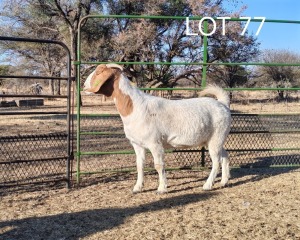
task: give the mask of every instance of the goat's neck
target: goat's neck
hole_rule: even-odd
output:
[[[133,112],[133,103],[139,90],[134,87],[130,85],[129,81],[126,77],[121,74],[119,78],[114,82],[114,90],[112,94],[116,107],[118,111],[122,117],[125,117],[129,115]]]

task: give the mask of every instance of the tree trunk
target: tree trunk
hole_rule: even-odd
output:
[[[55,93],[54,80],[52,79],[50,80],[49,81],[49,86],[51,93],[51,95],[55,95]]]
[[[279,101],[280,100],[284,100],[285,99],[284,95],[284,91],[282,90],[278,90]]]
[[[61,81],[57,80],[57,86],[56,91],[56,95],[61,95]]]
[[[55,80],[52,80],[56,83],[54,84],[55,86],[55,95],[61,95],[61,88],[60,90],[61,86],[61,80],[57,80],[59,79]],[[61,77],[61,73],[60,71],[56,71],[53,75],[56,77]]]
[[[77,34],[78,34],[76,30],[77,29],[73,30],[70,26],[71,43],[71,59],[72,61],[76,61],[78,60],[77,57]],[[71,75],[72,76],[74,76],[76,80],[76,89],[77,87],[77,80],[78,82],[77,70],[76,65],[72,64]],[[79,102],[80,106],[83,106],[82,101],[81,95],[79,95]]]

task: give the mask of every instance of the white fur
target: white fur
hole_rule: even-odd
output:
[[[92,88],[91,87],[91,83],[92,75],[93,75],[95,71],[93,71],[88,77],[85,82],[84,84],[84,88],[83,89],[85,93],[89,95],[89,94],[93,94],[90,92],[85,90]]]
[[[125,75],[121,74],[119,85],[120,90],[131,98],[133,102],[133,111],[127,116],[121,116],[124,125],[124,129],[126,136],[130,141],[134,148],[136,155],[137,169],[138,175],[136,184],[132,192],[138,192],[142,191],[144,176],[143,172],[145,156],[145,149],[149,149],[153,156],[154,160],[154,165],[159,175],[159,183],[158,192],[163,193],[167,191],[166,177],[164,167],[164,148],[171,146],[178,148],[184,147],[207,146],[212,160],[212,170],[203,188],[205,190],[211,190],[219,168],[219,163],[222,163],[222,177],[221,184],[225,185],[230,177],[228,156],[223,146],[230,129],[231,117],[229,107],[229,99],[227,93],[220,88],[213,86],[207,89],[207,93],[216,95],[219,101],[208,97],[203,97],[184,100],[170,100],[145,94],[137,88],[131,85],[129,81]],[[89,87],[89,77],[85,85]]]

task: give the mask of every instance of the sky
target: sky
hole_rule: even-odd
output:
[[[258,36],[258,40],[261,44],[260,49],[284,49],[296,52],[300,54],[300,24],[269,23],[264,23],[262,28]],[[243,0],[243,4],[249,7],[244,11],[243,15],[247,17],[266,17],[267,19],[290,20],[296,20],[300,22],[300,0]],[[254,35],[258,29],[259,23],[250,23],[249,28],[250,34],[252,31]]]
[[[300,0],[240,0],[239,6],[234,6],[234,5],[232,0],[232,4],[228,4],[228,8],[235,10],[239,9],[242,5],[246,5],[247,9],[244,11],[243,16],[252,17],[265,17],[268,19],[291,20],[296,20],[300,21]],[[296,52],[300,54],[300,24],[267,23],[264,24],[258,36],[258,41],[261,43],[260,48],[261,50],[266,49],[283,49],[290,50]],[[255,34],[260,24],[252,22],[249,26],[249,32]],[[2,0],[0,0],[1,4]]]

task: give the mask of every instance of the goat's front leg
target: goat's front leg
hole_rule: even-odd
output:
[[[134,148],[136,155],[137,173],[137,180],[136,184],[133,189],[133,193],[137,193],[142,191],[144,179],[144,170],[145,152],[145,148],[142,147],[132,142],[131,143]]]
[[[164,150],[162,146],[160,145],[156,145],[149,148],[153,156],[154,160],[154,164],[155,168],[158,173],[159,177],[159,185],[157,191],[157,193],[161,194],[167,192],[167,186],[165,170],[164,161]]]

